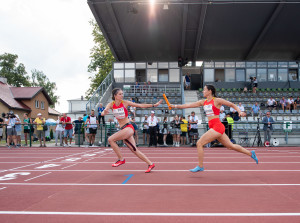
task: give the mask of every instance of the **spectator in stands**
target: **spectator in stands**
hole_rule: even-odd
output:
[[[128,118],[130,121],[133,117],[134,119],[134,114],[132,113],[130,109],[128,111]]]
[[[299,96],[298,96],[294,103],[295,109],[299,109],[300,105],[300,101]]]
[[[146,82],[144,82],[143,89],[143,93],[148,93],[148,86]]]
[[[21,136],[22,128],[21,121],[18,115],[17,114],[15,115],[17,119],[15,127],[17,134],[17,146],[20,147],[21,145]]]
[[[168,124],[167,117],[164,117],[163,122],[163,127],[162,131],[163,137],[164,146],[168,146],[166,142],[167,136],[169,131],[168,130]]]
[[[246,85],[243,89],[243,93],[247,93],[248,91],[248,89]]]
[[[59,136],[60,140],[60,146],[63,146],[63,135],[64,129],[61,123],[61,121],[60,121],[62,117],[61,116],[60,114],[58,117],[58,120],[56,122],[56,126],[54,130],[55,134],[55,146],[57,146],[58,138]]]
[[[142,120],[143,134],[143,143],[144,145],[149,144],[149,128],[148,121],[148,117],[146,114],[143,121]]]
[[[232,107],[230,107],[230,116],[236,121],[240,120],[239,119],[239,115],[237,111]]]
[[[189,73],[188,72],[185,76],[185,80],[184,78],[185,84],[185,88],[186,90],[190,90],[191,85],[191,81]]]
[[[268,99],[267,104],[267,108],[271,111],[274,107],[275,109],[277,105],[277,101],[276,103],[275,99],[272,98],[272,96]]]
[[[90,147],[94,147],[95,138],[97,131],[98,124],[99,124],[97,119],[94,113],[94,110],[91,110],[91,114],[92,115],[88,116],[86,123],[85,123],[89,129],[89,145]]]
[[[34,121],[33,123],[36,124],[36,130],[37,136],[40,142],[40,147],[43,147],[42,144],[42,139],[43,137],[44,146],[45,148],[46,147],[45,140],[46,142],[45,136],[45,132],[43,128],[43,124],[44,125],[46,121],[45,118],[43,118],[41,113],[38,113],[37,116],[38,116]]]
[[[220,111],[223,111],[224,113],[225,109],[223,105],[220,107]]]
[[[253,91],[251,92],[256,93],[256,90],[258,85],[257,78],[255,77],[253,77],[253,90],[252,88]]]
[[[232,132],[234,123],[234,119],[231,117],[229,113],[227,114],[226,115],[226,121],[228,125],[228,129],[227,134],[229,139],[232,139]],[[231,129],[230,127],[231,125]]]
[[[180,120],[181,136],[181,143],[182,145],[186,145],[187,139],[188,122],[185,118],[184,116],[181,116]]]
[[[226,116],[226,113],[225,115],[224,110],[220,110],[219,118],[221,122],[223,122]]]
[[[151,111],[151,116],[148,118],[147,123],[148,121],[149,131],[150,138],[149,147],[153,145],[155,147],[157,147],[157,127],[158,121],[154,111]]]
[[[138,145],[138,127],[136,123],[135,124],[135,119],[133,116],[130,121],[130,122],[134,128],[134,137],[136,144],[137,147]]]
[[[282,97],[282,99],[280,101],[281,106],[284,111],[287,105],[287,100],[286,102],[285,97]]]
[[[172,127],[171,131],[173,138],[173,146],[178,147],[180,146],[180,133],[181,135],[180,121],[178,115],[176,115],[173,119],[173,120],[170,124],[171,128]]]
[[[149,80],[147,83],[148,89],[148,93],[152,93],[153,88],[152,90],[151,86],[151,82]]]
[[[199,120],[197,116],[196,116],[194,111],[192,111],[191,114],[189,121],[189,122],[191,125],[191,145],[194,146],[196,145],[196,142],[198,138],[198,122]]]
[[[60,121],[61,121],[61,123],[64,128],[64,137],[65,145],[63,146],[67,147],[71,147],[72,140],[73,136],[73,126],[71,120],[71,118],[66,115],[68,114],[64,113],[63,112],[63,116]],[[69,140],[70,144],[68,146],[68,138],[69,136]]]
[[[272,131],[273,129],[272,125],[274,122],[273,118],[270,116],[270,112],[269,111],[265,114],[267,115],[263,118],[262,122],[264,125],[263,129],[264,131],[264,136],[265,142],[268,141],[270,143]]]
[[[135,87],[135,92],[140,92],[140,85],[136,80]]]
[[[24,146],[27,146],[28,138],[28,134],[30,134],[30,129],[31,131],[29,124],[31,124],[31,120],[32,119],[28,118],[28,114],[26,112],[23,116],[24,120],[23,118],[24,130],[24,134],[25,142]]]
[[[130,108],[130,112],[131,112],[133,117],[137,116],[136,115],[135,110],[136,112],[136,108],[131,106]],[[135,102],[134,101],[134,103],[135,103]]]
[[[290,97],[287,101],[287,109],[291,111],[296,108],[295,107],[295,105],[294,107],[295,103],[294,100],[292,96],[290,96]]]
[[[101,124],[101,118],[104,126],[105,125],[105,121],[104,116],[101,116],[101,114],[104,110],[105,108],[102,103],[100,103],[98,109],[98,123]]]
[[[251,111],[252,112],[252,116],[258,116],[259,114],[260,108],[258,104],[258,102],[254,102],[256,103],[252,106]]]

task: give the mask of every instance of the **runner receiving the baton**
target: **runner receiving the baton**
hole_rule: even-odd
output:
[[[113,114],[118,121],[119,125],[121,126],[121,130],[114,134],[109,137],[108,141],[118,158],[118,161],[111,166],[116,167],[125,164],[125,160],[122,155],[119,147],[115,141],[123,140],[129,149],[139,158],[148,164],[148,168],[145,173],[149,173],[155,166],[143,153],[139,151],[136,147],[135,141],[133,137],[134,133],[134,128],[129,122],[128,115],[128,111],[127,106],[135,107],[144,108],[156,107],[163,102],[161,100],[154,104],[140,104],[134,103],[130,101],[123,101],[124,94],[122,90],[118,88],[112,90],[112,97],[113,101],[107,105],[105,109],[101,114],[102,117],[108,114],[110,109],[113,111]]]

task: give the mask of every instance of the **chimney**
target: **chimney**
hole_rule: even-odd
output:
[[[7,84],[7,78],[1,77],[0,75],[0,82],[5,83],[3,84]]]

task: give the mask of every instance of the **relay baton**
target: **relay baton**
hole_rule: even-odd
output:
[[[169,110],[171,110],[171,106],[168,100],[168,99],[164,93],[163,96],[168,106]]]

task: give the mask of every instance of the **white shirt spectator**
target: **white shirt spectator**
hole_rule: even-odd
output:
[[[158,122],[157,118],[155,117],[157,116],[150,117],[152,116],[148,117],[147,121],[150,128],[151,127],[156,126]]]
[[[270,106],[275,105],[275,101],[276,102],[272,97],[272,99],[268,99],[267,104],[268,105]]]
[[[294,104],[294,99],[289,99],[291,98],[287,99],[287,103],[290,104]]]
[[[58,120],[57,119],[56,124],[57,122],[56,131],[63,131],[64,129],[62,126],[62,124],[60,124],[60,120]]]
[[[223,105],[220,107],[220,111],[223,111],[224,113],[225,109]]]
[[[195,114],[194,118],[191,114],[190,119],[190,121],[193,122],[197,122],[198,123],[199,120],[197,116]],[[192,124],[191,125],[192,130],[193,129],[197,129],[198,128],[198,124]]]
[[[230,107],[230,112],[236,112],[236,110],[234,108]]]
[[[219,118],[221,122],[225,119],[226,115],[223,111],[222,113],[219,114]]]
[[[236,106],[243,112],[245,111],[244,106],[243,105],[239,106],[241,105]]]

